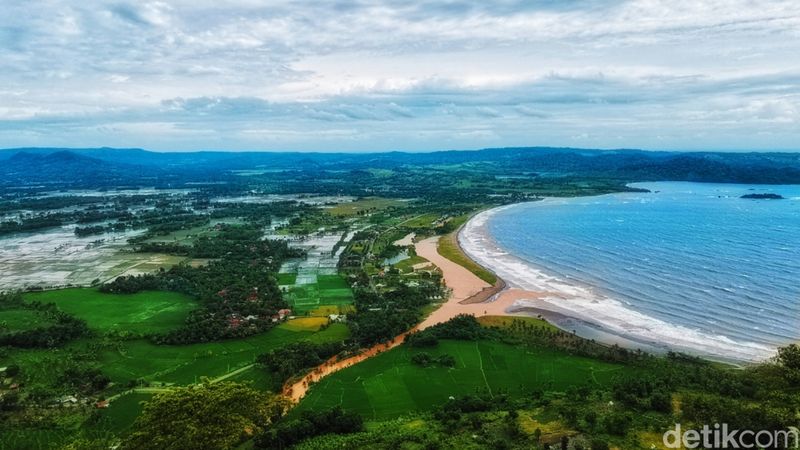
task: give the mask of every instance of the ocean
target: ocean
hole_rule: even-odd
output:
[[[649,350],[673,350],[726,361],[743,362],[762,361],[774,355],[776,347],[800,340],[800,187],[669,182],[636,183],[631,186],[649,189],[651,193],[626,193],[574,198],[553,198],[498,208],[478,214],[463,229],[458,239],[466,252],[515,287],[551,293],[543,300],[520,300],[513,308],[551,316],[559,325],[591,338]],[[785,200],[756,200],[739,198],[751,193],[777,193]]]

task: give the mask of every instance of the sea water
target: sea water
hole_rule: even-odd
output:
[[[490,268],[514,287],[549,292],[545,298],[518,301],[515,309],[532,308],[575,319],[595,329],[649,347],[672,350],[732,361],[761,361],[774,355],[776,347],[800,340],[800,186],[778,186],[661,182],[633,184],[652,192],[572,198],[555,198],[494,209],[477,215],[463,229],[459,240],[469,255]],[[739,198],[745,194],[770,192],[782,195],[785,200],[756,200]]]

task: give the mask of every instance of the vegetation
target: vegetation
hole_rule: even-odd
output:
[[[218,257],[206,265],[198,267],[180,265],[155,274],[121,277],[101,287],[102,292],[129,294],[146,290],[170,290],[184,293],[198,299],[202,306],[190,313],[183,327],[162,334],[154,338],[158,343],[180,344],[211,341],[225,338],[242,337],[262,332],[274,325],[272,319],[280,310],[288,306],[283,299],[274,274],[285,259],[301,255],[299,251],[290,248],[285,241],[261,240],[261,228],[253,226],[225,226],[222,233],[212,241],[205,239],[198,240],[192,248],[195,256]]]
[[[179,293],[163,291],[143,291],[133,294],[117,294],[102,292],[95,288],[73,288],[68,289],[26,293],[24,297],[27,301],[52,304],[62,311],[84,320],[91,329],[105,333],[116,332],[135,336],[161,333],[180,327],[184,323],[190,312],[196,308],[196,303],[192,298]]]
[[[5,346],[23,348],[49,348],[61,346],[70,341],[89,334],[89,329],[84,321],[48,305],[35,302],[26,304],[19,293],[0,293],[0,318],[6,317],[0,330],[0,347]],[[37,319],[41,317],[45,318],[38,324],[34,323],[18,328],[12,323],[25,316]],[[9,326],[8,320],[13,320]]]
[[[284,399],[239,384],[223,382],[214,384],[203,384],[191,387],[174,389],[157,395],[144,406],[142,413],[137,419],[130,434],[123,443],[123,448],[141,450],[177,450],[189,448],[210,448],[223,450],[234,448],[246,438],[260,433],[281,416],[287,405]]]
[[[338,407],[317,411],[303,411],[298,418],[288,420],[280,422],[276,426],[256,437],[255,442],[255,448],[272,449],[279,449],[288,448],[302,441],[316,436],[328,434],[337,434],[341,435],[363,431],[364,427],[362,417],[352,412],[347,412]]]
[[[434,349],[417,349],[401,346],[325,378],[313,387],[305,399],[298,407],[299,411],[336,406],[358,412],[370,420],[395,418],[417,411],[430,411],[447,402],[448,398],[479,393],[488,398],[502,394],[523,397],[531,396],[540,390],[566,391],[568,387],[590,384],[610,385],[613,378],[621,370],[620,366],[547,349],[520,348],[516,346],[487,340],[469,341],[442,340]],[[438,363],[419,365],[414,360],[425,354],[432,360],[451,357],[456,361],[453,367]]]
[[[676,354],[658,358],[630,352],[623,362],[604,362],[597,358],[620,358],[624,353],[604,353],[595,350],[597,357],[578,356],[569,351],[552,349],[563,344],[557,335],[541,331],[550,329],[529,320],[489,320],[491,327],[480,332],[464,317],[415,336],[426,341],[423,349],[412,342],[321,380],[298,407],[299,411],[338,405],[358,412],[376,423],[363,433],[315,438],[296,448],[360,448],[389,447],[411,442],[421,446],[435,445],[439,448],[542,448],[565,445],[569,448],[661,448],[661,434],[675,423],[698,429],[704,424],[727,423],[740,429],[784,430],[798,421],[794,415],[800,408],[797,396],[783,394],[795,381],[798,347],[794,345],[782,349],[776,364],[768,364],[737,370]],[[440,356],[452,355],[457,363],[454,368],[421,362],[433,362]],[[458,341],[443,337],[455,331]],[[436,336],[435,345],[427,339]]]
[[[269,372],[276,383],[274,390],[278,391],[284,382],[303,371],[317,366],[343,350],[342,342],[315,343],[307,341],[299,341],[260,355],[256,358],[256,362]]]
[[[438,243],[437,250],[444,257],[466,268],[487,283],[494,285],[497,281],[497,277],[491,272],[476,263],[463,253],[457,241],[457,231],[454,231],[442,237],[441,237]]]
[[[659,357],[585,340],[537,318],[463,317],[409,335],[404,344],[322,379],[286,417],[287,403],[274,395],[283,385],[337,355],[346,356],[389,341],[412,328],[447,295],[439,271],[396,241],[413,232],[418,239],[440,234],[439,252],[494,285],[497,277],[468,259],[457,245],[456,231],[472,214],[488,207],[551,196],[591,195],[630,190],[625,184],[636,180],[800,181],[797,162],[782,155],[748,155],[608,153],[562,149],[500,149],[471,152],[371,155],[285,155],[257,154],[242,159],[210,154],[199,163],[193,156],[141,153],[141,166],[118,162],[119,152],[31,152],[3,159],[0,198],[0,235],[37,233],[51,227],[67,227],[70,241],[90,249],[129,238],[121,255],[137,257],[157,256],[170,263],[133,265],[110,259],[99,262],[112,268],[88,287],[1,294],[0,304],[0,430],[3,448],[295,448],[504,448],[629,449],[661,447],[661,433],[677,421],[688,427],[724,421],[739,427],[777,429],[797,424],[800,350],[795,344],[782,349],[775,361],[739,370],[675,354]],[[337,241],[322,251],[307,244],[319,238]],[[52,189],[91,187],[78,195]],[[134,189],[151,185],[184,189]],[[242,175],[236,170],[269,167]]]

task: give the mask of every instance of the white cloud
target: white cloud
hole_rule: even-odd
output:
[[[561,145],[580,139],[586,146],[665,148],[797,148],[800,75],[800,6],[796,1],[705,0],[505,1],[393,2],[373,0],[303,1],[203,0],[159,2],[47,0],[36,4],[17,2],[5,6],[0,22],[0,87],[0,146],[33,145],[99,146],[104,145],[169,148],[426,149],[496,145]]]

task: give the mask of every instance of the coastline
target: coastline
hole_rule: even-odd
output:
[[[511,254],[498,245],[487,230],[488,220],[497,213],[523,205],[565,200],[559,198],[505,205],[481,211],[475,214],[455,232],[457,246],[463,256],[495,276],[497,281],[491,285],[463,266],[441,255],[437,245],[441,236],[434,236],[415,243],[416,252],[442,271],[445,284],[451,291],[450,297],[419,324],[386,343],[382,343],[342,359],[332,358],[305,375],[284,385],[283,394],[294,403],[300,402],[312,384],[333,373],[400,345],[407,334],[447,321],[456,315],[538,317],[563,330],[605,345],[617,345],[631,349],[639,349],[655,354],[678,351],[708,360],[738,366],[765,361],[775,353],[774,349],[752,343],[734,341],[724,336],[707,334],[675,324],[670,324],[635,311],[619,301],[595,292],[592,288],[548,274],[547,269]],[[702,342],[706,347],[696,345]]]
[[[734,341],[724,336],[708,334],[676,324],[671,324],[635,311],[621,302],[598,293],[590,286],[585,286],[549,274],[546,267],[541,267],[508,252],[496,243],[487,229],[488,221],[495,215],[510,208],[528,204],[562,200],[547,199],[540,201],[506,205],[479,212],[469,219],[457,233],[460,250],[475,263],[495,274],[505,285],[504,289],[481,305],[497,303],[505,307],[501,312],[494,308],[494,315],[542,316],[559,328],[598,342],[656,353],[678,351],[714,361],[736,364],[763,362],[775,354],[774,349],[754,343]]]

